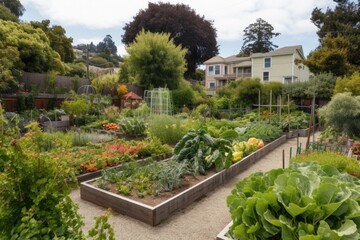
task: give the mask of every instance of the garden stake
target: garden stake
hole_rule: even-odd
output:
[[[282,162],[283,160],[282,164],[283,170],[285,167],[285,152],[283,148],[282,153]]]
[[[293,158],[292,157],[292,147],[290,147],[290,150],[289,159]]]

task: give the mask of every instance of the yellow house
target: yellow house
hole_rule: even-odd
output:
[[[302,48],[299,44],[298,46],[293,46],[285,47],[266,53],[254,53],[249,56],[251,57],[241,57],[231,56],[227,58],[223,58],[220,56],[216,56],[204,62],[206,67],[205,72],[205,86],[208,95],[215,95],[217,89],[225,86],[230,81],[246,78],[258,78],[263,82],[267,82],[274,81],[284,83],[289,83],[297,81],[307,81],[311,74],[309,70],[305,65],[296,62],[296,59],[305,59]]]

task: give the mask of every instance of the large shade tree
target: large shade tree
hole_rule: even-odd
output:
[[[18,17],[12,13],[9,9],[2,5],[0,5],[0,19],[7,20],[7,21],[11,21],[18,22]]]
[[[251,53],[262,53],[271,51],[278,47],[278,46],[272,43],[271,39],[281,34],[279,33],[275,33],[273,28],[271,24],[264,20],[260,18],[258,18],[255,23],[250,24],[249,26],[245,28],[244,33],[244,41],[243,45],[241,49],[240,55],[247,56]]]
[[[351,50],[351,43],[345,38],[341,36],[336,37],[332,37],[329,35],[323,39],[323,45],[319,48],[313,51],[309,54],[308,58],[303,60],[298,60],[307,66],[308,66],[311,72],[317,74],[325,72],[330,72],[337,76],[342,76],[349,72],[353,71],[354,67],[350,63],[348,57]]]
[[[189,76],[195,73],[197,66],[212,57],[218,54],[218,47],[216,39],[217,34],[212,22],[207,20],[202,16],[198,15],[195,11],[188,6],[183,4],[179,4],[173,5],[169,3],[149,3],[148,8],[139,12],[130,23],[127,23],[124,28],[124,34],[122,37],[122,42],[127,45],[133,42],[138,33],[143,29],[147,31],[162,33],[169,33],[175,44],[183,47],[187,49],[186,57],[187,67],[186,76]]]
[[[59,73],[64,73],[64,65],[60,58],[59,54],[52,49],[45,33],[40,29],[34,29],[30,24],[17,23],[8,21],[0,20],[0,91],[6,91],[11,84],[16,83],[16,79],[14,77],[22,71],[44,73],[53,70]]]
[[[10,10],[16,17],[18,17],[22,16],[25,10],[25,9],[19,0],[0,0],[0,4],[4,6]]]
[[[106,35],[106,37],[102,40],[104,41],[99,42],[97,46],[96,47],[97,52],[104,53],[111,55],[116,55],[117,53],[117,48],[113,40],[111,35]]]
[[[74,58],[75,58],[72,46],[73,39],[72,38],[65,35],[66,33],[65,29],[59,25],[54,25],[50,26],[50,20],[44,20],[40,22],[33,21],[35,22],[30,22],[33,27],[42,29],[46,34],[50,41],[50,45],[60,56],[62,61],[65,62],[73,62]]]
[[[329,33],[333,37],[342,36],[346,38],[351,44],[351,50],[347,53],[350,64],[360,66],[360,57],[359,59],[360,51],[360,12],[359,1],[343,0],[333,0],[337,5],[333,8],[328,8],[324,11],[319,8],[315,8],[312,13],[311,20],[318,29],[317,34],[322,45],[324,44],[324,40]]]
[[[176,46],[168,33],[156,33],[146,32],[143,30],[138,35],[132,44],[126,49],[129,55],[123,60],[125,61],[124,65],[128,67],[129,75],[133,76],[139,85],[148,89],[160,87],[167,87],[170,89],[174,89],[178,87],[180,81],[183,77],[185,70],[185,59],[186,49],[182,49],[181,46]]]

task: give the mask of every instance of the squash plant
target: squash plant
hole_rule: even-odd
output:
[[[232,156],[231,143],[224,139],[211,137],[209,133],[204,129],[201,128],[196,130],[192,128],[176,145],[173,152],[174,152],[175,158],[178,162],[186,162],[192,170],[194,174],[205,174],[205,171],[210,168],[214,164],[217,171],[230,167],[232,160]]]
[[[255,239],[320,240],[360,240],[360,213],[359,196],[360,184],[359,180],[347,174],[341,173],[334,167],[329,165],[321,166],[316,163],[312,163],[292,164],[289,169],[275,169],[266,173],[255,173],[239,182],[227,199],[227,204],[230,210],[233,223],[227,234],[233,239]]]

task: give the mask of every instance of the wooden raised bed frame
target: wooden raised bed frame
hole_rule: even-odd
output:
[[[281,137],[249,155],[240,161],[234,164],[229,168],[217,173],[192,187],[155,206],[151,206],[129,199],[125,197],[96,187],[90,184],[97,180],[95,179],[87,181],[80,184],[80,192],[81,198],[104,207],[113,209],[113,210],[137,219],[153,226],[157,225],[170,216],[174,212],[184,208],[207,193],[211,191],[220,185],[237,175],[248,167],[253,164],[259,159],[280,145],[286,142],[286,135],[281,136]]]

